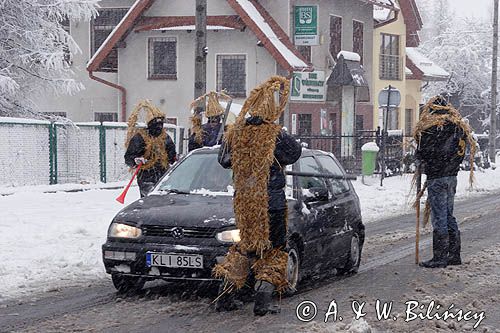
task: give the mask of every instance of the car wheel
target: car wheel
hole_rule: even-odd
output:
[[[293,295],[296,291],[299,283],[300,277],[299,271],[300,267],[300,259],[298,247],[293,241],[289,241],[288,253],[287,274],[287,279],[289,283],[289,286],[285,292],[286,295]]]
[[[351,237],[350,246],[346,263],[344,267],[337,270],[340,274],[357,273],[360,264],[361,254],[361,248],[360,241],[358,233],[355,232]]]
[[[145,279],[138,277],[124,276],[120,274],[112,274],[112,281],[114,286],[119,293],[134,293],[140,291],[143,287],[145,283]]]

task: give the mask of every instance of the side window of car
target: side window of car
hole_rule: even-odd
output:
[[[331,156],[325,155],[316,156],[320,163],[327,172],[334,175],[343,176],[344,174],[339,166]],[[340,179],[328,179],[332,184],[333,190],[333,194],[336,195],[350,191],[349,190],[349,186],[346,180]]]
[[[325,183],[322,178],[316,177],[298,177],[300,186],[303,190],[307,190],[313,188],[327,188]],[[309,157],[302,157],[299,161],[300,171],[310,173],[321,173],[321,169],[313,157],[307,156]]]

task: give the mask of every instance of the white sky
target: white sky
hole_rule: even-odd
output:
[[[493,4],[494,0],[447,0],[452,9],[455,10],[456,14],[460,16],[464,16],[471,17],[469,16],[488,18],[492,17]]]

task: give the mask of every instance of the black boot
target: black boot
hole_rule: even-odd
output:
[[[215,307],[216,311],[220,312],[227,311],[233,311],[238,309],[241,307],[242,303],[236,300],[235,295],[236,297],[236,293],[234,291],[230,291],[230,292],[225,291],[225,284],[223,281],[220,285],[218,293],[218,299],[217,299]]]
[[[256,290],[255,298],[254,311],[254,315],[259,316],[263,316],[270,312],[273,313],[280,312],[276,309],[271,307],[272,299],[275,288],[272,284],[266,281],[257,280],[255,284],[255,292]]]
[[[419,266],[429,268],[443,268],[447,266],[447,258],[448,254],[449,244],[448,234],[438,234],[435,230],[433,233],[433,259],[426,261],[420,263]]]
[[[460,265],[462,264],[460,252],[461,252],[461,244],[460,231],[449,231],[449,247],[447,264],[450,265]]]

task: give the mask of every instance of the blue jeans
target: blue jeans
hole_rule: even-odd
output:
[[[440,235],[447,235],[450,233],[454,233],[458,232],[458,227],[456,219],[453,215],[454,204],[454,200],[457,184],[457,176],[451,176],[449,177],[445,177],[428,180],[427,183],[428,199],[430,204],[433,229]]]

